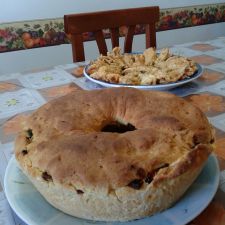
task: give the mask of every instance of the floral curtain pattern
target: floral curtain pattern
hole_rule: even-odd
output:
[[[58,18],[56,19],[51,19],[28,21],[9,23],[0,24],[0,53],[5,52],[25,49],[48,46],[70,43],[68,38],[64,32],[63,18]],[[225,22],[225,3],[215,4],[195,6],[185,7],[180,8],[160,9],[160,20],[157,26],[157,31],[161,31],[182,28],[201,25],[221,22]],[[89,41],[94,39],[93,32],[87,32],[83,34],[83,36],[85,41]],[[145,32],[144,25],[137,25],[135,32],[137,34],[141,34]],[[120,35],[123,36],[126,32],[126,27],[120,27]],[[109,31],[104,29],[105,37],[109,37]]]

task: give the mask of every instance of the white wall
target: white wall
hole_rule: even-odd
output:
[[[158,0],[159,1],[148,0],[72,0],[23,0],[17,1],[13,0],[0,0],[1,11],[0,16],[0,22],[5,22],[49,18],[61,17],[65,14],[89,11],[95,11],[107,9],[126,8],[153,5],[158,5],[162,8],[177,7],[188,5],[196,5],[208,3],[219,3],[224,1],[219,1],[200,0],[202,1],[186,0],[181,1],[177,0],[172,1]],[[72,61],[71,45],[61,45],[59,46],[47,47],[3,53],[0,53],[0,74],[12,73],[17,72],[62,64],[71,63]],[[159,48],[166,47],[176,44],[194,41],[208,40],[216,37],[225,35],[225,23],[217,23],[219,24],[214,24],[188,28],[159,32],[157,34],[157,42]],[[85,43],[85,48],[87,53],[86,58],[89,59],[93,59],[97,57],[98,53],[95,41]],[[144,35],[137,35],[134,41],[134,51],[142,51],[145,46]]]
[[[157,5],[161,8],[181,7],[184,6],[197,5],[215,3],[223,3],[223,0],[215,0],[217,1],[209,0],[156,0],[158,1],[152,0],[0,0],[1,13],[0,14],[0,23],[5,22],[25,20],[36,19],[50,18],[61,17],[65,14],[82,12],[93,11],[97,11],[110,9],[127,8],[147,6],[153,5]]]

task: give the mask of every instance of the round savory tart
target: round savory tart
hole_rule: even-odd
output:
[[[181,56],[171,54],[168,48],[163,48],[158,55],[154,48],[149,48],[144,51],[143,54],[121,54],[120,48],[116,47],[110,52],[106,56],[102,55],[98,57],[98,59],[91,62],[89,67],[87,71],[91,78],[102,81],[114,84],[139,85],[149,85],[166,84],[175,82],[183,80],[190,77],[196,73],[198,69],[196,63],[192,60],[188,58]]]
[[[82,218],[103,221],[124,221],[136,219],[151,215],[166,209],[174,204],[184,193],[193,182],[200,172],[213,148],[214,137],[211,126],[206,117],[199,109],[180,97],[165,92],[149,91],[144,91],[132,88],[112,88],[92,91],[78,90],[47,103],[36,111],[24,122],[22,131],[18,134],[15,144],[15,154],[22,170],[28,177],[37,189],[50,204],[68,214]]]

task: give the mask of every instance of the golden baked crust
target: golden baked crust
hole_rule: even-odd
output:
[[[143,91],[131,88],[112,88],[110,89],[88,91],[78,90],[58,99],[51,101],[32,114],[24,124],[24,130],[18,135],[15,145],[16,157],[23,170],[42,194],[51,204],[69,214],[84,218],[99,220],[129,220],[143,217],[165,209],[175,202],[188,188],[201,170],[211,151],[214,139],[210,125],[207,119],[200,110],[183,99],[171,94],[153,91]],[[106,132],[114,127],[115,123],[120,123],[119,128],[130,130],[124,133]],[[125,129],[122,124],[127,124]],[[111,127],[106,126],[111,123]]]
[[[170,53],[168,48],[162,49],[159,55],[154,48],[149,48],[144,51],[143,54],[120,54],[120,47],[115,47],[112,52],[108,52],[106,56],[101,55],[97,60],[93,61],[88,69],[90,76],[95,79],[105,81],[111,83],[117,83],[133,85],[150,85],[163,84],[176,81],[181,80],[193,75],[197,70],[197,66],[192,60],[182,56],[174,56]]]

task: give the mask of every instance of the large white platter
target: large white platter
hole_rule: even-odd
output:
[[[120,223],[121,222],[98,222],[81,219],[67,215],[56,209],[47,202],[44,199],[21,171],[14,157],[10,161],[7,168],[4,181],[5,193],[11,207],[21,219],[30,225],[104,225],[154,225],[158,224],[163,225],[184,225],[193,219],[203,211],[211,201],[217,190],[219,182],[219,169],[217,160],[215,156],[211,154],[202,172],[183,197],[171,208],[153,216],[138,220]]]
[[[202,66],[196,63],[198,69],[197,70],[193,75],[189,77],[179,81],[165,84],[149,85],[134,85],[122,84],[110,83],[92,78],[88,72],[88,69],[89,65],[87,65],[84,69],[84,76],[89,80],[104,87],[130,87],[147,90],[153,90],[164,91],[169,90],[176,87],[180,86],[195,80],[196,79],[201,76],[203,71]]]

